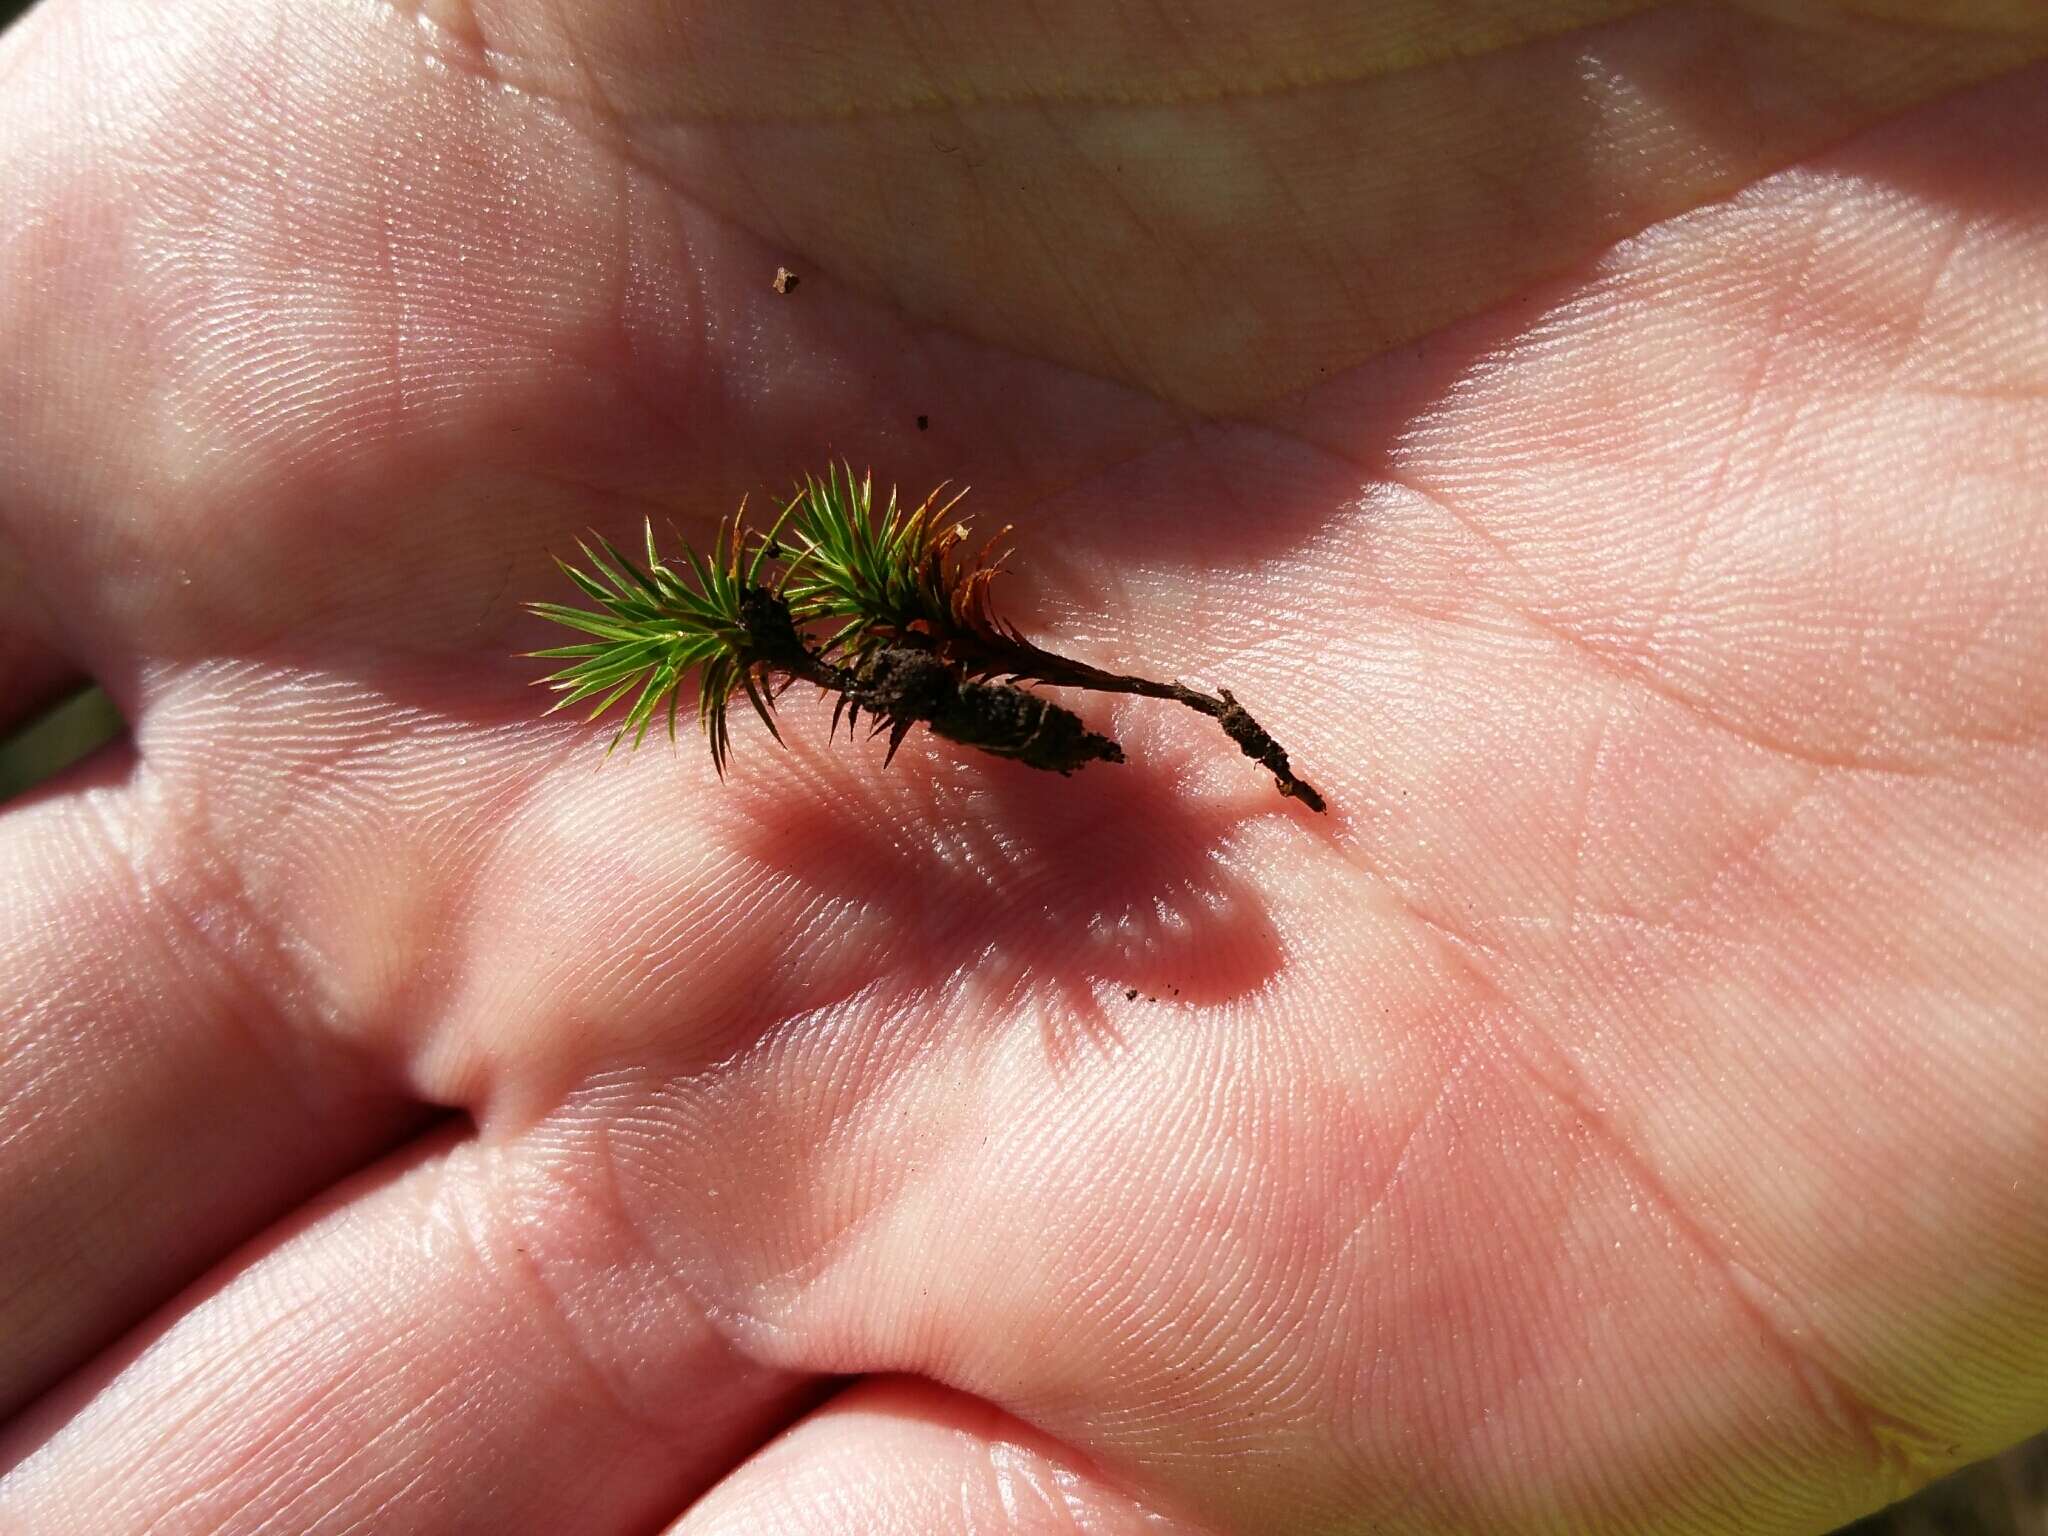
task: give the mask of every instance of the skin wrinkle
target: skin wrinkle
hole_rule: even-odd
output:
[[[189,1426],[199,1421],[233,1390],[239,1396],[249,1396],[259,1389],[289,1377],[290,1363],[272,1356],[263,1374],[254,1381],[236,1380],[237,1363],[223,1355],[201,1359],[190,1372],[192,1379],[208,1374],[214,1378],[211,1390],[187,1394],[181,1407],[153,1426],[158,1442],[173,1444]],[[261,1320],[246,1337],[254,1346],[269,1342],[273,1336],[287,1334],[302,1318],[317,1314],[326,1299],[306,1293],[284,1309]],[[260,1438],[247,1455],[211,1465],[222,1475],[237,1471],[260,1452],[268,1441]],[[376,1361],[367,1358],[345,1375],[339,1386],[344,1386],[358,1374],[371,1374]],[[206,1496],[202,1488],[179,1508]],[[324,1394],[308,1406],[315,1409],[327,1400]],[[157,1342],[153,1339],[144,1346],[144,1353]]]
[[[1565,35],[1620,25],[1671,8],[1657,0],[1577,0],[1576,4],[1550,7],[1542,18],[1463,34],[1417,19],[1416,48],[1405,54],[1389,47],[1382,31],[1355,55],[1333,65],[1330,49],[1313,50],[1260,81],[1225,84],[1205,58],[1180,77],[1133,89],[1128,74],[1119,76],[1119,88],[1087,87],[1057,80],[1002,89],[971,90],[956,82],[903,92],[903,70],[888,73],[895,95],[794,110],[795,97],[784,91],[773,114],[673,101],[620,116],[621,121],[656,118],[672,124],[819,123],[863,118],[902,117],[973,108],[1051,105],[1066,107],[1177,107],[1239,102],[1312,91],[1349,89],[1394,77],[1541,46]],[[1973,33],[1950,23],[1911,27],[1901,15],[1874,16],[1851,8],[1826,21],[1751,0],[1711,11],[1794,33],[1834,37],[1847,33],[1954,38],[1960,29],[1966,37],[2007,44],[2010,65],[2025,61],[2030,43],[2048,31],[2040,22]],[[601,93],[588,51],[565,14],[558,14],[558,29],[580,59],[568,78]],[[562,86],[531,76],[516,82],[520,91],[576,107],[591,104]],[[896,0],[897,36],[913,60],[921,53],[923,26],[907,22],[904,0]],[[1065,29],[1048,23],[1041,28],[1041,47],[1056,57],[1072,56]],[[400,11],[411,11],[418,0],[385,0]],[[861,81],[872,86],[880,74],[870,70]]]
[[[1744,1294],[1745,1307],[1796,1368],[1821,1372],[1819,1383],[1804,1382],[1816,1410],[1860,1436],[1896,1493],[1903,1493],[1953,1460],[1955,1449],[1901,1416],[1879,1409],[1849,1389],[1838,1373],[1821,1366],[1770,1318],[1766,1307],[1752,1294]],[[1647,1189],[1675,1207],[1675,1200],[1640,1166],[1637,1173]],[[1583,1096],[1546,1084],[1557,1099],[1583,1111]],[[1757,841],[1757,849],[1766,845],[1790,819],[1790,808]],[[1692,1223],[1687,1224],[1704,1254],[1711,1258],[1719,1252]],[[1821,782],[1822,774],[1811,774],[1803,785],[1794,805]],[[1587,1117],[1604,1130],[1609,1129],[1586,1109]],[[1626,1143],[1615,1137],[1619,1150],[1626,1152]],[[1782,1299],[1785,1292],[1766,1292]],[[1803,1322],[1799,1331],[1811,1331]]]
[[[1627,932],[1648,934],[1699,941],[1713,946],[1721,953],[1754,957],[1767,953],[1767,944],[1764,940],[1744,939],[1711,926],[1689,924],[1676,916],[1650,916],[1634,912],[1593,907],[1585,910],[1584,917],[1592,922]],[[1541,925],[1541,919],[1526,920]]]
[[[1134,378],[1138,375],[1124,349],[1125,337],[1113,333],[1103,317],[1109,310],[1107,302],[1098,302],[1085,274],[1073,270],[1053,241],[1050,229],[1036,219],[1025,224],[1042,260],[1043,268],[1061,285],[1069,307],[1088,316],[1091,329],[1099,345],[1121,372],[1100,374],[1103,383]],[[1073,141],[1054,112],[1041,108],[1041,119],[1050,130],[1066,137],[1070,153],[1074,153]]]
[[[468,49],[481,61],[488,61],[493,55],[476,0],[387,0],[396,11],[426,25],[435,31]]]
[[[1961,400],[1999,404],[2037,404],[2048,400],[2048,385],[1979,386],[1959,386],[1903,385],[1898,388],[1899,395],[1914,398]]]
[[[897,1181],[885,1190],[877,1191],[822,1236],[812,1238],[803,1252],[782,1270],[762,1274],[751,1282],[752,1295],[740,1315],[758,1320],[774,1312],[788,1313],[802,1309],[802,1294],[826,1282],[842,1260],[850,1256],[866,1257],[859,1241],[897,1215],[895,1207],[932,1182],[922,1163],[915,1167],[899,1167]],[[836,1374],[852,1374],[875,1367],[840,1361],[833,1366]],[[772,1293],[779,1298],[771,1305],[764,1299]]]
[[[1207,92],[1176,89],[1151,93],[1095,92],[1044,86],[969,95],[952,87],[907,97],[798,111],[787,104],[773,114],[722,110],[686,110],[673,105],[617,116],[619,122],[654,120],[673,125],[690,123],[741,126],[757,123],[810,124],[866,119],[904,118],[979,109],[1017,107],[1169,107],[1224,105],[1308,92],[1348,89],[1396,74],[1439,67],[1475,56],[1488,56],[1546,42],[1565,32],[1637,14],[1652,6],[1655,0],[1616,0],[1611,14],[1560,21],[1554,31],[1524,33],[1508,44],[1493,42],[1467,50],[1428,55],[1387,70],[1361,67],[1354,72],[1311,69],[1255,86],[1215,86]],[[591,107],[594,103],[531,78],[515,85],[521,92],[568,107]],[[576,79],[595,79],[587,64],[573,73]],[[1068,39],[1054,39],[1065,52]],[[1216,79],[1205,66],[1204,77]]]
[[[553,1357],[566,1363],[586,1386],[586,1401],[603,1408],[619,1423],[642,1431],[655,1441],[665,1440],[674,1428],[651,1414],[605,1369],[574,1320],[576,1304],[546,1273],[534,1255],[532,1243],[520,1241],[526,1221],[523,1201],[506,1201],[510,1214],[493,1209],[488,1220],[507,1224],[505,1244],[494,1244],[483,1235],[465,1200],[450,1200],[443,1204],[456,1218],[452,1225],[472,1255],[478,1274],[493,1278],[507,1297],[522,1296],[536,1305],[505,1308],[506,1315],[538,1320],[541,1334],[553,1345]],[[615,1172],[610,1166],[608,1142],[601,1136],[597,1142],[597,1163],[604,1180],[606,1231],[625,1234],[639,1251],[647,1251],[639,1229],[617,1197]],[[474,1155],[487,1167],[484,1200],[503,1199],[501,1153],[477,1139]],[[509,1245],[513,1256],[510,1260],[493,1250]]]
[[[1839,771],[1918,778],[1952,779],[1953,767],[1886,758],[1845,756],[1786,740],[1730,717],[1658,676],[1652,669],[1634,666],[1595,639],[1590,639],[1530,608],[1502,604],[1533,630],[1555,640],[1606,673],[1680,709],[1717,733],[1790,762]],[[1506,545],[1488,531],[1482,519],[1462,509],[1453,497],[1391,469],[1384,472],[1387,481],[1433,504],[1482,543],[1513,571],[1517,566]],[[1529,579],[1531,589],[1541,591],[1541,584]]]
[[[1931,1432],[1879,1406],[1823,1361],[1820,1347],[1801,1343],[1797,1334],[1813,1335],[1811,1324],[1802,1318],[1795,1334],[1780,1326],[1757,1291],[1785,1306],[1790,1300],[1745,1266],[1724,1255],[1620,1133],[1586,1102],[1583,1090],[1555,1083],[1497,1029],[1486,1030],[1498,1054],[1599,1137],[1640,1190],[1670,1217],[1699,1255],[1722,1273],[1727,1292],[1751,1320],[1760,1337],[1790,1370],[1819,1423],[1833,1424],[1860,1445],[1893,1497],[1902,1494],[1953,1462],[1957,1449]],[[1827,776],[1817,772],[1808,778],[1789,806],[1741,857],[1752,857],[1789,823],[1794,811]],[[1411,906],[1410,911],[1424,924],[1445,934],[1460,948],[1474,947],[1496,953],[1491,945]],[[1515,1007],[1503,987],[1473,968],[1467,977],[1478,982],[1504,1007]],[[1426,1113],[1410,1138],[1430,1116]]]
[[[626,120],[609,96],[601,72],[596,69],[578,29],[572,24],[568,7],[574,0],[545,0],[546,8],[554,18],[558,35],[568,54],[573,75],[584,82],[589,95],[576,104],[595,113],[597,122],[604,128],[603,143],[608,149],[627,142],[631,136],[625,129]]]
[[[1099,1528],[1092,1522],[1082,1523],[1095,1501],[1083,1498],[1084,1486],[1119,1502],[1149,1529],[1193,1532],[1200,1528],[1173,1514],[1169,1505],[1138,1489],[1125,1474],[1029,1419],[987,1399],[916,1374],[900,1374],[887,1382],[934,1385],[944,1402],[957,1405],[957,1416],[946,1425],[953,1435],[965,1437],[976,1450],[975,1466],[988,1476],[1002,1478],[1011,1468],[1028,1480],[1029,1489],[1046,1501],[1046,1508],[1062,1513],[1069,1529],[1088,1532]],[[1006,1495],[1001,1499],[1006,1510],[1013,1506]],[[980,1528],[967,1523],[962,1530]]]
[[[1753,362],[1737,395],[1736,414],[1724,438],[1725,446],[1698,501],[1698,509],[1663,599],[1652,609],[1642,645],[1646,653],[1657,650],[1664,631],[1682,611],[1680,606],[1703,542],[1723,502],[1728,480],[1738,459],[1758,461],[1751,478],[1752,486],[1765,484],[1790,430],[1790,421],[1783,423],[1762,455],[1755,455],[1746,433],[1763,404],[1773,364],[1783,346],[1792,306],[1805,292],[1826,233],[1841,207],[1841,198],[1834,195],[1809,215],[1798,257],[1781,281],[1770,321],[1761,328]]]
[[[1966,641],[1956,647],[1956,654],[1945,681],[1952,691],[1961,691],[1964,685],[1962,674],[1974,655],[1988,646],[1995,630],[2009,615],[2030,613],[2035,599],[2023,589],[2023,579],[2018,562],[2008,574],[1999,601],[1980,622],[1973,625]],[[2000,735],[1993,732],[1951,728],[1944,733],[1946,739],[1962,745],[1982,749],[2023,749],[2036,746],[2048,732],[2048,720],[2043,720],[2030,731]]]
[[[1574,829],[1573,846],[1568,865],[1568,881],[1565,899],[1565,942],[1569,950],[1576,951],[1583,908],[1583,884],[1591,824],[1591,807],[1598,780],[1602,758],[1619,702],[1621,683],[1610,677],[1604,690],[1579,776],[1579,791],[1572,819]]]
[[[472,1405],[473,1400],[465,1397],[461,1378],[452,1378],[436,1386],[394,1418],[382,1424],[357,1449],[342,1457],[311,1483],[299,1488],[289,1500],[289,1508],[314,1502],[319,1511],[311,1522],[296,1517],[294,1524],[309,1532],[342,1513],[366,1491],[389,1478],[390,1469],[382,1466],[366,1477],[354,1464],[405,1440],[421,1423],[429,1423]],[[274,1502],[273,1483],[255,1491],[236,1506],[236,1513],[263,1508],[264,1502]],[[363,1517],[351,1518],[346,1528],[350,1532],[378,1528],[364,1523],[365,1516],[388,1505],[391,1496],[384,1493]],[[402,1455],[400,1466],[411,1461],[417,1468],[409,1482],[431,1468],[417,1455]],[[345,1485],[322,1500],[319,1496],[339,1483]],[[281,1471],[277,1483],[290,1474]]]
[[[1359,1220],[1338,1246],[1331,1268],[1351,1258],[1366,1235],[1366,1229],[1386,1208],[1409,1170],[1411,1155],[1423,1133],[1449,1101],[1477,1057],[1475,1045],[1467,1036],[1449,1068],[1442,1076],[1435,1095],[1398,1140],[1387,1174],[1369,1201]]]
[[[759,1294],[769,1282],[793,1277],[799,1285],[815,1277],[804,1270],[822,1271],[826,1264],[799,1259],[790,1267],[790,1276],[769,1276],[753,1284],[754,1296],[719,1300],[716,1287],[695,1281],[654,1245],[621,1182],[615,1143],[620,1126],[637,1123],[640,1112],[631,1110],[617,1124],[603,1120],[580,1089],[572,1091],[552,1118],[569,1130],[579,1126],[595,1127],[595,1158],[601,1167],[607,1210],[635,1248],[672,1276],[676,1291],[697,1318],[735,1353],[765,1370],[787,1371],[787,1354],[799,1347],[777,1316],[777,1309],[763,1304]],[[672,1079],[663,1091],[671,1098],[693,1087],[739,1076],[736,1058],[718,1062],[687,1079]],[[762,1035],[742,1048],[744,1056],[757,1059],[771,1049],[769,1042],[788,1036],[787,1030]],[[887,1198],[878,1198],[853,1217],[852,1227],[859,1228],[884,1215]],[[659,1121],[643,1140],[656,1147],[665,1143],[669,1132]],[[849,1110],[835,1121],[835,1126],[852,1120],[856,1111]],[[580,1149],[569,1155],[586,1160]],[[850,1239],[851,1230],[837,1236]]]
[[[1895,392],[1903,386],[1896,375],[1915,354],[1930,348],[1929,317],[1935,302],[1948,283],[1956,262],[1978,233],[1977,216],[1952,213],[1941,223],[1942,237],[1940,248],[1934,252],[1922,291],[1910,307],[1911,328],[1902,328],[1894,377],[1887,386]]]
[[[548,103],[548,99],[529,90],[501,66],[510,57],[493,46],[478,12],[478,0],[383,0],[395,14],[414,23],[412,44],[420,69],[431,77],[467,76],[490,92]]]
[[[1745,868],[1753,870],[1762,865],[1769,850],[1789,832],[1802,813],[1830,782],[1830,774],[1841,771],[1814,767],[1785,796],[1782,805],[1774,809],[1749,836],[1730,847],[1710,869],[1702,871],[1695,891],[1678,896],[1669,907],[1674,916],[1690,911],[1712,911],[1716,898],[1731,883],[1743,884],[1737,877]]]
[[[926,81],[935,81],[942,78],[941,73],[933,68],[931,57],[922,44],[919,27],[908,17],[908,6],[916,0],[880,0],[877,8],[894,26],[919,77]],[[934,88],[933,94],[943,102],[945,93]]]
[[[1154,35],[1168,40],[1183,69],[1200,81],[1203,93],[1212,97],[1230,88],[1215,67],[1215,59],[1206,55],[1196,44],[1197,33],[1194,28],[1182,25],[1186,11],[1174,0],[1145,0],[1155,20]],[[1056,21],[1049,17],[1041,24],[1041,35],[1046,42],[1057,45],[1061,31]]]
[[[330,1407],[346,1402],[360,1382],[380,1376],[407,1341],[397,1338],[383,1348],[354,1357],[343,1370],[319,1382],[313,1393],[296,1403],[293,1413],[240,1444],[227,1457],[208,1456],[206,1479],[195,1480],[190,1491],[163,1510],[150,1524],[175,1528],[178,1514],[217,1502],[221,1490],[245,1470],[258,1465],[273,1447],[294,1438],[294,1432],[309,1423],[326,1421]],[[237,1399],[249,1399],[261,1388],[290,1388],[297,1382],[297,1362],[270,1360],[262,1377],[253,1383],[233,1380],[234,1367],[225,1368],[215,1398],[195,1398],[162,1438],[174,1444],[181,1429],[211,1413],[232,1387]],[[239,1499],[230,1509],[244,1510],[290,1473],[281,1467],[270,1479]],[[259,1341],[278,1330],[285,1318],[267,1322],[253,1337]],[[317,1298],[309,1298],[286,1315],[286,1319],[321,1305]]]
[[[345,1038],[339,1024],[341,1013],[330,998],[313,1006],[314,1019],[300,1018],[294,1030],[275,1027],[301,1011],[305,999],[322,999],[325,991],[307,945],[291,937],[264,910],[264,902],[251,896],[246,875],[229,839],[214,835],[203,789],[190,785],[182,797],[164,790],[154,796],[159,817],[174,803],[185,807],[182,815],[173,811],[167,841],[176,851],[163,862],[208,876],[188,900],[179,898],[172,878],[149,876],[141,859],[133,865],[140,905],[167,913],[250,1006],[233,1012],[236,1019],[264,1018],[278,1041],[300,1036],[306,1023],[315,1024],[324,1040],[337,1045]],[[238,938],[231,940],[210,930],[219,925]]]
[[[1453,916],[1432,910],[1412,889],[1409,880],[1381,873],[1382,890],[1397,902],[1403,915],[1433,936],[1457,958],[1461,976],[1503,1002],[1509,1000],[1505,987],[1495,976],[1481,968],[1475,954],[1503,964],[1511,962],[1503,944],[1488,940],[1476,930],[1461,926]]]
[[[163,945],[168,961],[211,1002],[225,1004],[207,1010],[214,1025],[232,1028],[242,1055],[266,1062],[266,1080],[295,1097],[310,1119],[324,1119],[333,1113],[333,1103],[313,1091],[320,1080],[296,1071],[287,1049],[293,1033],[278,1027],[287,1013],[285,998],[307,994],[311,977],[288,959],[290,948],[264,919],[229,857],[189,819],[181,831],[174,823],[162,827],[177,853],[159,857],[136,849],[133,838],[112,831],[110,806],[98,800],[89,802],[102,849],[102,871],[124,881],[136,910],[166,917],[187,943]],[[182,882],[156,865],[175,866],[193,878],[189,895],[180,889]],[[367,1063],[353,1063],[370,1079]],[[148,771],[138,760],[138,777]]]
[[[1460,172],[1488,189],[1490,206],[1498,210],[1498,218],[1506,238],[1523,241],[1534,239],[1542,227],[1541,211],[1533,200],[1540,194],[1526,182],[1482,161],[1470,158],[1460,166]],[[1568,275],[1574,268],[1566,268],[1555,274],[1539,274],[1525,283],[1522,291],[1503,294],[1496,305],[1512,305],[1528,291]],[[1373,328],[1380,333],[1395,333],[1389,318],[1367,308]],[[1581,266],[1593,267],[1607,252],[1593,251],[1584,256]],[[1696,202],[1690,212],[1711,204],[1714,198]],[[1633,236],[1625,233],[1616,237],[1613,243],[1618,245]]]
[[[310,979],[318,971],[347,982],[366,980],[362,971],[324,956],[318,940],[295,941],[276,931],[261,943],[289,976],[305,970],[302,978],[252,992],[271,1017],[290,1027],[277,1030],[278,1038],[339,1049],[351,1057],[377,1040],[405,1038],[411,1021],[444,1017],[447,999],[460,982],[455,972],[418,947],[419,936],[435,925],[414,922],[405,931],[413,947],[385,971],[382,995],[351,998],[345,1005]],[[478,825],[514,822],[563,768],[586,753],[588,736],[566,724],[535,733],[532,765],[506,777],[484,798],[464,807],[464,816]],[[289,800],[300,808],[318,800],[323,789],[348,782],[360,762],[381,760],[403,727],[394,723],[389,737],[367,736],[358,728],[329,742],[300,739],[317,750],[298,753],[287,772],[295,786]],[[211,798],[233,794],[233,781],[222,778],[209,789],[194,775],[180,791],[164,790],[162,801],[183,805],[194,820],[186,846],[213,850],[195,862],[233,867],[233,855],[220,853],[221,841],[202,825]],[[440,930],[455,936],[451,951],[459,950],[475,926],[474,872],[468,880],[445,880],[434,903]],[[429,1034],[416,1038],[401,1076],[415,1097],[421,1093],[420,1061],[436,1053],[436,1040]],[[488,1119],[494,1095],[486,1083],[461,1096],[459,1106]],[[237,886],[249,933],[262,934],[261,901],[250,901],[245,885]],[[386,705],[374,696],[355,707],[382,712]],[[302,969],[287,964],[294,949],[308,956]],[[310,1010],[293,1003],[293,999],[326,999]],[[460,753],[462,741],[452,739],[447,750]],[[441,1094],[427,1094],[433,1102],[446,1102]]]
[[[1722,1252],[1676,1194],[1619,1130],[1584,1098],[1583,1086],[1555,1082],[1501,1034],[1491,1033],[1502,1063],[1512,1066],[1607,1148],[1609,1156],[1647,1201],[1660,1210],[1699,1259],[1719,1276],[1724,1297],[1748,1318],[1761,1345],[1776,1358],[1820,1425],[1830,1426],[1860,1448],[1870,1471],[1878,1475],[1884,1501],[1901,1496],[1954,1463],[1953,1446],[1945,1457],[1937,1452],[1947,1441],[1882,1408],[1866,1394],[1854,1389],[1836,1367],[1826,1363],[1824,1342],[1803,1343],[1775,1320],[1758,1291],[1783,1305],[1788,1295],[1749,1265]]]
[[[391,300],[381,315],[385,332],[386,366],[389,374],[388,393],[393,424],[412,418],[418,409],[417,402],[408,399],[406,357],[408,349],[406,320],[408,307],[414,300],[404,267],[400,261],[394,238],[394,188],[388,175],[374,178],[376,199],[375,218],[377,255]]]
[[[1057,112],[1045,111],[1042,118],[1048,130],[1057,136],[1076,163],[1087,168],[1096,184],[1107,192],[1111,201],[1146,239],[1147,259],[1158,260],[1161,252],[1185,272],[1189,272],[1197,258],[1191,247],[1183,253],[1182,244],[1141,214],[1137,205],[1115,173],[1082,149],[1079,138]],[[1121,373],[1101,375],[1102,383],[1136,376],[1132,361],[1099,323],[1097,331],[1104,348],[1121,369]],[[1049,236],[1040,236],[1039,247],[1047,262],[1057,269],[1063,269],[1060,251],[1052,245]],[[1077,306],[1090,306],[1092,296],[1075,282],[1068,283],[1068,295]],[[1211,424],[1204,418],[1196,416],[1197,424]]]

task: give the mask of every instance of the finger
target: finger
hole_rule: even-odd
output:
[[[279,1212],[376,1154],[418,1110],[347,1052],[291,1028],[281,1007],[289,968],[259,917],[244,906],[219,854],[179,831],[132,752],[123,747],[62,782],[61,791],[0,814],[0,1232],[0,1416],[14,1410]]]
[[[443,1133],[408,1148],[255,1249],[139,1347],[105,1382],[49,1404],[0,1446],[0,1467],[16,1462],[0,1490],[0,1527],[61,1536],[140,1530],[414,1533],[572,1530],[597,1536],[644,1531],[701,1491],[800,1405],[801,1380],[745,1361],[650,1256],[610,1198],[601,1166],[551,1159],[545,1146],[496,1146]]]
[[[727,1478],[669,1530],[669,1536],[878,1536],[965,1536],[1087,1532],[1099,1536],[1128,1532],[1156,1536],[1198,1530],[1145,1506],[1075,1454],[981,1400],[914,1378],[882,1378],[861,1382],[795,1426]]]
[[[921,0],[888,18],[821,5],[786,13],[731,6],[692,24],[692,45],[728,67],[666,71],[649,67],[664,8],[574,4],[557,13],[579,47],[549,55],[501,24],[504,67],[529,87],[631,116],[645,161],[738,222],[761,218],[761,187],[776,178],[772,220],[794,249],[829,253],[835,271],[924,323],[1115,380],[1213,416],[1241,415],[1496,302],[1657,222],[1795,161],[1861,125],[2036,56],[2048,39],[2039,16],[1985,26],[2000,0],[1960,0],[1924,28],[1875,27],[1844,8],[1797,7],[1797,20],[1758,15],[1766,6],[1508,5],[1468,8],[1405,0],[1347,24],[1189,16],[1186,37],[1229,33],[1233,62],[1221,76],[1157,32],[1158,14],[1058,3],[1040,45],[1009,26],[979,34],[949,25]],[[1080,275],[1124,272],[1138,248],[1175,252],[1138,281],[1091,281]],[[846,114],[861,114],[867,133],[844,133]],[[779,45],[793,26],[807,46]]]

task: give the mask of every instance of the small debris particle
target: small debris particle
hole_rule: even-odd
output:
[[[778,266],[772,282],[773,290],[779,294],[787,294],[792,292],[798,287],[800,280],[797,274],[786,267]]]
[[[1139,995],[1137,989],[1131,988],[1126,990],[1125,997],[1129,1000],[1135,1000]]]
[[[929,416],[924,414],[919,414],[916,418],[916,423],[918,431],[924,431],[929,429]]]

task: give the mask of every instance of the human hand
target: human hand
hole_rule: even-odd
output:
[[[115,691],[135,741],[0,815],[0,1408],[0,1527],[71,1531],[973,1530],[1814,1532],[2048,1419],[2048,1083],[2043,1083],[2044,349],[2048,105],[2028,8],[1952,4],[1949,27],[1614,7],[1358,8],[832,8],[55,0],[0,42],[0,592],[1,716],[77,672]],[[523,599],[565,595],[547,560],[584,527],[710,521],[833,455],[905,484],[968,479],[980,525],[1020,524],[1011,607],[1087,659],[1222,681],[1253,705],[1332,804],[1309,816],[1182,711],[1088,700],[1133,759],[1061,781],[913,737],[889,770],[792,692],[781,751],[742,721],[725,785],[695,743],[605,760],[593,732],[540,718]]]

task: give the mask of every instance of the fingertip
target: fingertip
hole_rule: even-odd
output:
[[[1200,1529],[1151,1507],[1079,1453],[1058,1443],[995,1405],[922,1378],[894,1376],[863,1379],[777,1437],[668,1528],[667,1536],[855,1536],[941,1532],[1017,1536],[1085,1531],[1100,1536],[1195,1536]]]

